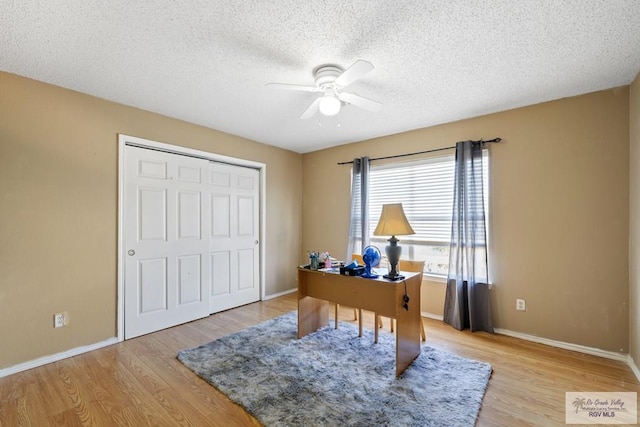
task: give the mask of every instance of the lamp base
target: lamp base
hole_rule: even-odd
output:
[[[402,252],[402,248],[397,244],[399,240],[395,236],[391,236],[388,240],[389,244],[385,247],[385,251],[387,256],[388,261],[390,265],[390,269],[387,275],[384,275],[384,278],[388,280],[400,280],[404,278],[404,276],[400,276],[398,269],[398,263]]]

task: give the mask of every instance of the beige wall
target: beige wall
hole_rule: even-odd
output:
[[[48,355],[105,340],[116,335],[116,312],[118,132],[167,143],[265,163],[267,167],[266,238],[266,295],[295,288],[295,276],[290,271],[301,250],[301,155],[194,125],[9,74],[0,72],[0,308],[0,369]],[[68,311],[71,321],[68,327],[53,329],[53,313]]]
[[[490,146],[490,267],[494,284],[492,295],[493,315],[496,327],[540,337],[623,353],[629,351],[629,264],[628,260],[629,202],[629,89],[624,87],[532,106],[462,121],[347,145],[303,155],[303,250],[327,250],[342,257],[346,255],[349,202],[350,167],[335,164],[361,156],[377,157],[449,146],[460,140],[501,137],[503,143]],[[427,282],[423,287],[422,310],[442,315],[444,284]],[[525,298],[528,311],[515,311],[515,298]]]
[[[0,301],[2,308],[0,331],[0,369],[113,337],[116,330],[117,162],[117,133],[267,163],[267,237],[266,294],[275,294],[296,287],[291,262],[304,261],[306,249],[326,250],[344,257],[348,224],[350,167],[335,164],[361,155],[380,156],[449,146],[457,140],[502,137],[504,142],[491,148],[491,270],[495,285],[492,298],[496,327],[612,351],[631,352],[636,362],[640,359],[639,280],[636,263],[631,264],[631,289],[629,293],[629,242],[634,260],[640,238],[640,222],[629,219],[629,194],[633,219],[640,209],[637,185],[640,167],[640,84],[638,80],[630,88],[614,89],[301,155],[248,140],[5,73],[0,75]],[[424,282],[421,310],[441,315],[444,284]],[[71,324],[63,329],[52,329],[52,314],[61,311],[70,312]],[[515,312],[515,298],[527,299],[527,312]],[[631,189],[628,156],[631,137]]]
[[[630,88],[630,215],[630,287],[629,291],[630,309],[629,337],[630,341],[630,354],[635,362],[636,366],[640,365],[640,75],[639,73]]]

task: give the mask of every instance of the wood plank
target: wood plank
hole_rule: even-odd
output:
[[[176,425],[213,426],[259,426],[258,421],[177,361],[176,354],[180,349],[200,345],[296,309],[297,297],[296,293],[212,315],[207,318],[158,332],[0,379],[0,426],[87,425],[171,426]],[[510,337],[479,332],[458,331],[436,320],[423,319],[427,334],[427,344],[466,357],[489,362],[494,368],[476,426],[565,426],[564,397],[566,391],[627,391],[640,393],[640,385],[631,370],[624,363],[529,342]],[[339,310],[340,320],[354,324],[352,307],[346,307]],[[374,314],[366,310],[363,314],[364,328],[373,329]],[[391,334],[387,328],[379,330],[381,334]]]
[[[394,313],[389,317],[397,319],[396,340],[396,352],[397,356],[396,365],[396,376],[399,376],[419,355],[421,350],[420,333],[420,306],[419,302],[420,288],[421,285],[418,274],[406,279],[404,284],[408,295],[413,296],[413,300],[410,299],[407,311],[403,307],[403,303],[404,287],[396,286],[396,294],[394,299],[395,305]]]

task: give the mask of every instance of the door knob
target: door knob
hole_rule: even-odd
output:
[[[128,253],[129,256],[131,256],[135,255],[135,251],[133,250],[129,250]]]
[[[257,240],[255,240],[254,243],[257,244],[260,242]]]

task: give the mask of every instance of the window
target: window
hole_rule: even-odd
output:
[[[407,236],[399,236],[403,259],[412,259],[425,260],[425,274],[446,277],[448,272],[455,165],[455,158],[453,154],[409,163],[397,163],[371,167],[369,187],[369,207],[370,229],[369,234],[371,244],[379,247],[383,253],[389,237],[372,235],[379,219],[383,204],[392,203],[402,203],[406,216],[416,234]],[[485,212],[487,212],[488,190],[488,159],[487,150],[484,150],[483,162],[484,168],[483,177]]]

